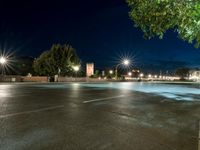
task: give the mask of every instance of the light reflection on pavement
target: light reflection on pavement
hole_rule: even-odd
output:
[[[200,101],[200,89],[196,88],[183,86],[179,85],[171,84],[164,84],[146,83],[140,83],[134,82],[136,83],[119,83],[101,84],[82,84],[82,86],[89,87],[102,88],[106,89],[104,88],[122,89],[142,92],[146,93],[150,93],[162,96],[176,100],[196,101]]]

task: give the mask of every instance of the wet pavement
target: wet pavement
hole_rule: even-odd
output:
[[[57,84],[6,84],[0,83],[0,150],[59,150],[132,150],[198,150],[198,142],[200,111],[200,90],[199,86],[185,85],[176,85],[145,83],[116,83],[94,84],[63,83]]]

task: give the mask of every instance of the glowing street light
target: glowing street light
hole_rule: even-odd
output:
[[[128,76],[132,76],[132,73],[130,72],[128,72]]]
[[[1,56],[3,57],[0,57],[0,64],[2,65],[6,64],[7,61],[5,57]]]
[[[124,65],[129,65],[129,60],[125,59],[123,62]]]
[[[75,72],[76,76],[77,79],[77,73],[80,69],[80,67],[78,66],[74,66],[72,67]]]
[[[148,78],[151,78],[153,76],[150,74],[149,73]]]
[[[116,79],[117,81],[118,73],[118,68],[121,64],[122,65],[128,66],[130,63],[131,62],[127,59],[124,60],[120,63],[117,65],[116,66],[115,72],[116,74]]]
[[[109,74],[113,74],[113,70],[111,70],[110,69]]]
[[[2,69],[2,76],[4,73],[4,65],[6,65],[7,61],[7,59],[5,57],[1,56],[0,59],[1,71]]]
[[[73,66],[73,70],[76,72],[78,72],[80,68],[79,66]]]
[[[140,75],[141,79],[144,75],[142,72]]]

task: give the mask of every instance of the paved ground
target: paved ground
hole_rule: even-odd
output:
[[[114,84],[113,88],[99,87],[94,84],[85,86],[81,84],[0,84],[0,150],[80,150],[142,150],[198,150],[198,121],[200,118],[200,103],[198,100],[199,96],[195,94],[196,100],[192,101],[179,101],[155,94],[151,93],[146,93],[120,88],[121,84]]]

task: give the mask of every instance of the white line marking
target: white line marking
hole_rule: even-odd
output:
[[[65,107],[63,106],[65,105],[58,105],[60,106],[56,106],[44,108],[34,110],[21,112],[17,113],[6,114],[4,115],[0,115],[0,119],[3,118],[11,117],[19,115],[27,114],[40,112],[50,110],[61,108]]]
[[[88,103],[100,101],[112,99],[123,97],[125,96],[123,95],[118,95],[120,96],[110,97],[102,98],[96,99],[85,101],[82,102],[84,103]]]

